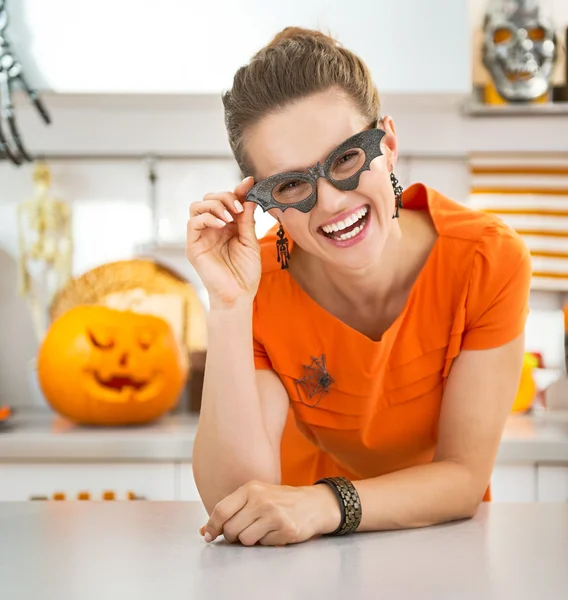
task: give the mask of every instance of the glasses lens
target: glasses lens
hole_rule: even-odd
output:
[[[310,182],[292,177],[287,180],[281,181],[275,185],[272,191],[273,198],[278,202],[284,204],[291,204],[305,200],[310,196],[313,190],[312,186]]]
[[[342,181],[356,174],[361,168],[364,165],[366,156],[364,150],[356,147],[345,152],[335,160],[330,170],[330,174],[331,178],[337,181]]]

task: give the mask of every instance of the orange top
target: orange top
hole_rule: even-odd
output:
[[[452,363],[462,349],[486,349],[508,343],[523,331],[527,314],[531,267],[530,254],[519,236],[494,216],[472,210],[423,185],[415,184],[403,193],[404,210],[428,210],[439,236],[411,291],[403,310],[378,343],[349,327],[319,306],[278,263],[273,230],[261,240],[263,273],[255,301],[253,323],[255,363],[257,369],[273,369],[280,377],[290,397],[290,410],[282,441],[282,484],[309,485],[321,477],[343,475],[354,480],[369,478],[432,461],[434,454],[443,392]]]

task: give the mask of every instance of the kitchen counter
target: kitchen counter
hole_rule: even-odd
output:
[[[6,427],[0,429],[0,461],[41,461],[45,460],[80,461],[90,460],[97,461],[191,461],[198,418],[196,414],[168,415],[161,420],[143,427],[99,428],[77,426],[49,411],[28,411],[20,410]],[[508,420],[497,457],[497,464],[532,463],[543,462],[568,464],[568,412],[538,413],[531,415],[511,415]]]
[[[559,411],[549,412],[543,411],[530,414],[518,414],[512,415],[508,418],[496,459],[496,464],[559,463],[568,464],[568,411]]]
[[[21,409],[14,416],[4,429],[0,429],[0,461],[39,461],[43,460],[82,461],[88,460],[99,461],[154,461],[158,462],[181,461],[191,461],[194,441],[197,428],[198,414],[167,415],[159,420],[144,426],[120,427],[90,427],[78,426],[48,410],[27,410]]]
[[[323,538],[284,548],[245,547],[227,544],[222,538],[208,546],[197,533],[206,515],[199,503],[159,502],[25,502],[0,504],[0,596],[12,600],[115,600],[133,597],[137,600],[176,599],[316,600],[397,598],[408,600],[565,600],[568,596],[568,504],[483,504],[474,519],[429,528],[392,532],[355,534],[341,538]]]

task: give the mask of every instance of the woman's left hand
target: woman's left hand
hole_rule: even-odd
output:
[[[341,516],[338,501],[330,488],[324,484],[301,487],[284,486],[252,481],[242,486],[217,504],[205,526],[200,530],[206,541],[212,541],[222,534],[229,543],[239,542],[246,546],[252,546],[258,543],[267,546],[280,546],[303,542],[313,537],[334,531],[339,524]]]

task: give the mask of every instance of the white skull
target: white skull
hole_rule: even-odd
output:
[[[490,0],[484,22],[483,63],[488,70],[500,95],[509,102],[528,102],[544,95],[549,91],[557,54],[556,47],[556,37],[553,25],[550,19],[544,16],[541,4],[538,0]]]

